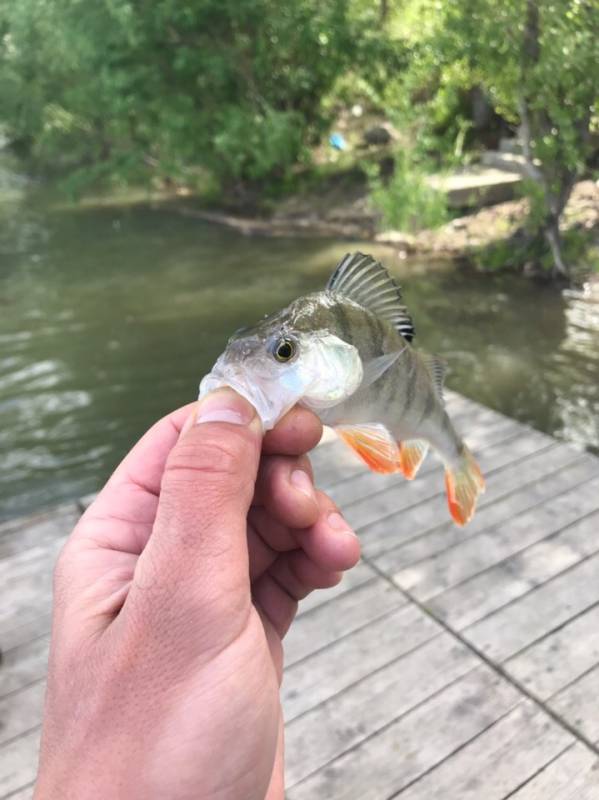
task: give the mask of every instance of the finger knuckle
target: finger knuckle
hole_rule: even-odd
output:
[[[226,437],[219,437],[215,435],[204,437],[200,441],[183,439],[172,451],[166,465],[166,474],[170,476],[179,473],[179,479],[192,478],[198,475],[202,475],[207,477],[214,476],[221,478],[237,478],[244,474],[249,454],[249,444],[243,435],[231,434]]]

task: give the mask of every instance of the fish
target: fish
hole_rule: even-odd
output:
[[[347,254],[336,267],[324,290],[300,297],[283,310],[265,317],[258,324],[235,332],[209,374],[200,383],[199,397],[227,385],[246,398],[256,409],[267,431],[297,403],[311,410],[345,442],[371,470],[382,474],[399,472],[411,481],[416,475],[430,447],[440,455],[445,469],[445,485],[450,515],[459,527],[470,522],[486,482],[474,457],[454,427],[444,406],[443,393],[446,364],[441,358],[417,351],[412,344],[416,332],[410,314],[403,302],[400,286],[379,261],[360,252]]]

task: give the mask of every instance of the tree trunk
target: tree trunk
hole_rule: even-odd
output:
[[[381,25],[385,24],[388,18],[389,8],[389,4],[388,0],[380,0],[380,21]]]
[[[559,191],[555,193],[546,165],[535,163],[532,141],[545,135],[552,129],[552,123],[547,114],[538,110],[533,111],[525,91],[520,100],[521,130],[522,143],[529,177],[540,185],[543,193],[544,217],[539,230],[539,238],[544,239],[547,244],[553,259],[553,277],[568,277],[569,269],[564,259],[559,224],[561,215],[570,195],[574,182],[572,174],[566,174],[562,171]],[[539,9],[537,0],[527,0],[526,9],[526,19],[522,47],[522,86],[527,87],[529,74],[537,65],[541,57],[540,42],[540,26]]]
[[[554,278],[562,277],[569,278],[569,269],[563,258],[562,245],[558,219],[554,218],[545,222],[543,226],[543,233],[551,252],[554,263],[552,273]]]

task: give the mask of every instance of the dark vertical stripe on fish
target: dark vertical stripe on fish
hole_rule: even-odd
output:
[[[432,415],[434,410],[436,406],[436,398],[432,387],[427,394],[424,408],[422,413],[418,421],[417,425],[419,425],[428,417]]]
[[[409,370],[407,363],[411,361],[413,357],[411,353],[406,351],[400,358],[392,370],[392,381],[393,393],[388,402],[393,404],[398,419],[402,418],[405,407],[405,400],[406,394],[404,390],[406,379],[406,375]]]
[[[374,318],[377,327],[380,340],[380,350],[382,354],[383,348],[385,340],[387,336],[387,332],[386,323],[376,314]]]
[[[417,362],[415,358],[412,357],[406,381],[406,402],[403,410],[403,414],[407,414],[409,411],[414,401],[416,394],[416,380]]]
[[[394,366],[386,378],[380,389],[380,395],[377,399],[380,406],[384,408],[394,408],[399,394],[399,382],[400,372],[395,365]]]
[[[353,338],[351,330],[351,325],[350,318],[348,314],[341,303],[335,303],[332,307],[336,323],[338,327],[341,338],[349,344],[353,344]]]
[[[382,355],[383,335],[381,331],[381,327],[380,322],[376,316],[370,313],[366,313],[364,316],[367,324],[369,337],[370,349],[370,356],[374,358]]]

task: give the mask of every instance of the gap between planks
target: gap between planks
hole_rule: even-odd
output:
[[[594,742],[586,736],[567,720],[534,694],[521,682],[511,675],[507,669],[490,657],[470,640],[465,637],[458,631],[451,627],[445,620],[414,597],[406,590],[400,589],[409,601],[413,603],[423,612],[430,616],[446,631],[466,647],[483,662],[529,700],[540,708],[549,716],[579,741],[588,747],[595,755],[599,756],[599,742]],[[379,569],[375,564],[364,559],[380,576],[398,588],[391,578]]]

